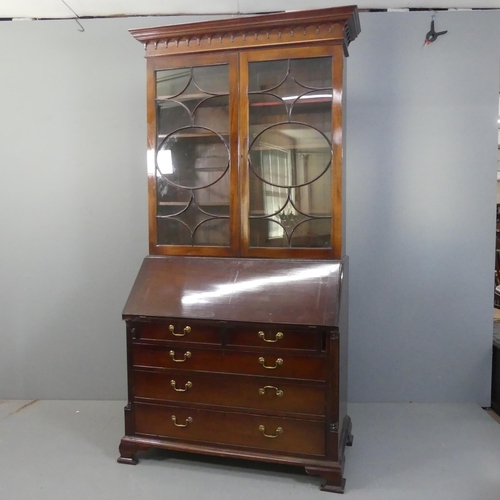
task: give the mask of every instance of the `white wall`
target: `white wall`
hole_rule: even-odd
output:
[[[499,12],[439,13],[437,27],[451,32],[429,47],[421,47],[431,16],[426,13],[361,14],[362,33],[352,46],[348,62],[347,141],[347,252],[350,256],[350,401],[473,401],[489,405],[496,180],[496,136],[500,18]],[[166,23],[165,19],[85,20],[86,33],[79,33],[73,21],[0,23],[0,232],[2,239],[0,250],[0,398],[124,399],[126,395],[124,326],[120,314],[147,246],[145,147],[145,64],[142,47],[127,32],[127,28]]]
[[[87,31],[81,34],[75,21],[0,22],[0,233],[2,240],[0,248],[0,398],[122,399],[126,397],[125,340],[121,312],[142,260],[147,253],[147,192],[145,162],[145,63],[143,47],[127,32],[129,28],[166,23],[165,19],[103,19],[83,22]]]
[[[422,47],[430,19],[430,13],[365,14],[361,16],[362,34],[352,45],[348,68],[347,193],[347,252],[350,257],[350,400],[355,401],[441,401],[489,403],[491,370],[492,305],[496,191],[497,105],[500,40],[500,12],[439,13],[436,19],[436,29],[450,31],[431,45]]]

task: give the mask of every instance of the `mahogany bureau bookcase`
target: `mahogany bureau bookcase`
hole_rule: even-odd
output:
[[[125,434],[120,445],[120,463],[137,464],[137,453],[150,447],[303,466],[309,474],[323,476],[325,491],[343,492],[344,447],[352,444],[351,423],[346,411],[347,339],[347,258],[342,255],[343,211],[343,133],[344,72],[348,46],[360,31],[356,7],[337,8],[244,17],[131,31],[145,46],[147,62],[147,154],[149,201],[149,249],[122,314],[127,326],[128,403],[125,409]]]

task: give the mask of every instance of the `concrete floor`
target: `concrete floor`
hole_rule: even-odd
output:
[[[347,480],[345,497],[318,491],[320,480],[294,468],[154,451],[146,453],[137,467],[116,463],[118,443],[123,433],[123,401],[0,401],[0,499],[19,500],[129,500],[140,498],[224,500],[250,499],[273,500],[287,499],[294,500],[336,498],[358,500],[498,500],[500,496],[500,425],[477,405],[404,404],[352,404],[349,411],[353,421],[354,447],[347,450],[345,476]]]

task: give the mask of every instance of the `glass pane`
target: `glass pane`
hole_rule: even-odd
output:
[[[164,245],[229,245],[229,162],[230,158],[228,141],[229,129],[229,100],[228,95],[229,83],[228,64],[157,71],[157,119],[156,164],[157,216],[158,243]]]
[[[229,241],[230,233],[229,218],[224,219],[210,219],[198,226],[194,235],[194,244],[208,246],[229,246]]]
[[[291,238],[291,247],[303,247],[326,248],[330,247],[330,218],[326,219],[308,220],[297,226]]]
[[[170,245],[206,245],[210,246],[229,245],[229,218],[227,212],[224,208],[220,209],[215,206],[211,207],[212,214],[207,213],[203,206],[199,206],[193,198],[188,204],[181,207],[179,211],[175,213],[172,209],[165,211],[170,211],[169,216],[158,216],[158,243]],[[210,234],[213,228],[215,234]]]
[[[278,222],[273,219],[250,219],[250,247],[288,247],[289,245],[287,236],[283,227]]]
[[[186,190],[178,188],[168,182],[161,176],[157,178],[157,198],[158,208],[157,213],[162,216],[173,215],[178,213],[186,209],[192,198],[191,192]]]
[[[171,184],[188,189],[200,189],[206,187],[224,175],[229,166],[229,150],[223,139],[214,132],[200,127],[190,127],[171,134],[161,143],[157,153],[156,161],[159,174]],[[200,173],[210,171],[218,174],[207,183],[207,177]]]
[[[191,72],[190,68],[182,68],[178,69],[170,69],[158,71],[156,73],[156,94],[157,98],[173,97],[181,93],[188,85],[191,79]]]
[[[324,133],[327,137],[331,137],[332,125],[332,89],[324,91],[316,91],[303,94],[290,104],[290,117],[292,121],[304,123],[313,127]]]
[[[157,109],[157,123],[158,137],[162,139],[175,130],[182,127],[186,127],[191,125],[191,115],[189,109],[188,109],[180,103],[174,100],[168,100],[159,102]]]
[[[284,188],[269,184],[264,182],[251,172],[250,179],[250,191],[251,195],[250,200],[250,216],[268,216],[281,212],[289,202],[289,189]]]
[[[209,94],[219,95],[224,94],[229,94],[229,68],[227,64],[220,65],[197,67],[193,68],[193,80],[198,89],[202,92]]]
[[[312,151],[320,164],[320,175],[330,167],[331,161],[331,145],[324,135],[312,127],[293,123],[283,123],[268,128],[258,135],[251,145],[249,155],[251,170],[259,177],[266,182],[278,186],[286,187],[299,185],[304,182],[308,182],[313,179],[305,180],[301,167],[303,161],[302,156]]]
[[[250,176],[250,247],[324,247],[330,245],[330,231],[332,190],[331,181],[332,141],[332,66],[330,57],[308,59],[295,59],[249,63],[249,149],[248,153]]]
[[[229,135],[229,96],[221,96],[219,97],[212,97],[202,101],[196,109],[194,117],[194,124],[197,125],[206,127],[226,137]]]
[[[329,169],[315,181],[297,188],[292,189],[294,199],[294,203],[298,211],[313,217],[331,216],[331,170]],[[320,171],[314,160],[314,156],[304,157],[303,172],[302,176],[306,179],[310,177],[313,178],[317,177]]]
[[[193,192],[195,202],[206,212],[215,215],[224,215],[229,216],[229,174],[227,171],[221,178],[218,171],[207,170],[198,172],[201,182],[211,187],[208,189],[199,189]]]
[[[249,92],[268,91],[280,85],[285,79],[288,73],[288,60],[278,60],[270,62],[270,61],[250,63],[249,82]]]
[[[288,120],[289,106],[281,99],[275,96],[265,93],[249,95],[249,114],[250,136],[250,140],[252,140],[261,132],[266,128],[271,125],[283,122]]]
[[[179,220],[171,218],[162,218],[157,220],[157,238],[158,244],[181,245],[192,245],[191,231]]]
[[[290,75],[298,84],[307,88],[320,89],[331,88],[332,84],[332,59],[329,57],[319,57],[321,58],[295,59],[290,60]]]

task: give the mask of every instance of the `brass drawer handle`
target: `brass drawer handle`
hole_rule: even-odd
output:
[[[171,418],[172,421],[176,427],[186,428],[184,427],[186,427],[193,422],[193,418],[192,417],[188,417],[185,424],[181,424],[177,423],[175,414],[171,416]]]
[[[277,333],[274,340],[265,338],[265,334],[263,331],[259,331],[258,333],[258,337],[262,339],[266,342],[271,343],[277,342],[279,340],[283,339],[284,335],[282,332],[277,332]]]
[[[269,369],[275,369],[279,366],[283,365],[283,359],[279,358],[277,358],[277,359],[274,366],[266,366],[264,357],[259,357],[258,361],[264,368]]]
[[[176,387],[176,382],[175,380],[171,380],[170,384],[174,389],[177,392],[185,392],[189,389],[191,389],[193,385],[191,381],[189,381],[185,384],[185,388],[184,389]]]
[[[259,431],[262,432],[263,436],[267,438],[276,438],[281,434],[283,433],[283,428],[281,427],[277,427],[276,432],[274,435],[266,434],[265,431],[265,427],[264,425],[260,425],[259,427]]]
[[[191,328],[190,326],[186,326],[183,330],[183,333],[175,333],[175,329],[174,325],[169,325],[169,330],[172,334],[173,335],[177,337],[182,337],[191,332]]]
[[[274,386],[265,386],[261,388],[260,387],[258,391],[260,395],[264,395],[266,391],[266,389],[274,389],[276,392],[276,396],[281,397],[284,395],[284,392],[276,387]]]
[[[175,353],[172,349],[169,353],[173,361],[178,363],[183,362],[184,362],[189,358],[191,357],[191,353],[190,351],[186,351],[186,352],[183,359],[175,359]]]

